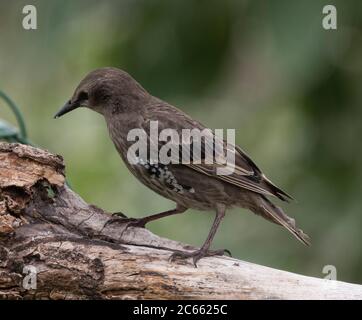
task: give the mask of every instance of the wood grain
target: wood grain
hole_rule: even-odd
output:
[[[169,262],[169,257],[173,250],[194,250],[192,246],[156,236],[146,229],[129,227],[126,231],[124,223],[116,223],[103,227],[110,218],[110,214],[95,206],[86,203],[75,193],[65,185],[64,165],[62,158],[46,151],[18,144],[0,143],[0,299],[7,299],[362,299],[362,286],[358,285],[303,276],[225,257],[211,257],[200,260],[196,269],[190,261]],[[23,287],[23,268],[30,265],[35,267],[37,272],[37,288],[28,290]]]

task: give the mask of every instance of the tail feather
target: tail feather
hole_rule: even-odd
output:
[[[306,234],[300,229],[296,227],[295,220],[286,215],[283,210],[275,205],[262,195],[261,200],[258,204],[258,208],[255,212],[261,215],[265,218],[271,221],[284,227],[298,239],[299,241],[308,246],[310,245],[310,237]]]
[[[271,191],[272,195],[273,194],[280,199],[284,201],[289,202],[290,200],[294,200],[292,196],[285,192],[275,185],[264,175],[263,176],[263,181],[267,189]]]

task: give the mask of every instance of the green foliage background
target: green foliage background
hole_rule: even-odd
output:
[[[213,246],[229,248],[237,258],[312,276],[323,277],[322,268],[326,265],[336,265],[338,280],[362,283],[361,199],[362,73],[362,1],[279,0],[273,1],[170,1],[152,0],[104,1],[82,0],[76,1],[34,0],[38,14],[38,30],[26,32],[22,27],[22,9],[29,1],[0,1],[0,87],[20,105],[26,120],[30,139],[38,145],[64,156],[67,167],[67,175],[74,189],[87,201],[111,211],[121,211],[131,216],[141,216],[172,208],[173,204],[150,191],[133,178],[119,158],[109,138],[104,121],[99,115],[86,110],[78,110],[57,121],[51,117],[69,97],[82,77],[91,70],[103,66],[114,66],[127,70],[151,93],[179,107],[211,128],[236,128],[237,143],[245,149],[273,181],[293,195],[299,201],[283,207],[313,239],[311,248],[303,247],[284,230],[242,209],[230,210],[217,235]],[[190,211],[183,215],[167,218],[149,225],[150,229],[159,235],[199,245],[204,241],[213,218],[213,214]],[[322,28],[322,7],[327,4],[335,4],[338,12],[338,31],[327,31]],[[0,103],[0,118],[15,123],[12,114]]]

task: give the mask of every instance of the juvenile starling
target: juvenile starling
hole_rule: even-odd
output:
[[[266,196],[273,196],[287,202],[291,197],[269,181],[253,161],[239,147],[235,146],[235,169],[233,173],[228,175],[216,175],[216,168],[219,164],[193,163],[185,163],[163,165],[153,163],[150,158],[142,159],[137,163],[131,163],[127,157],[127,151],[134,142],[128,141],[127,136],[131,129],[139,128],[149,133],[151,121],[158,121],[159,131],[170,128],[181,134],[182,129],[206,129],[201,123],[193,119],[175,107],[151,95],[136,81],[126,72],[116,68],[102,68],[91,72],[80,82],[72,97],[55,116],[55,119],[79,107],[86,107],[103,115],[106,121],[110,136],[118,152],[128,168],[136,178],[152,190],[176,203],[175,209],[138,219],[131,219],[131,225],[143,227],[149,222],[164,217],[185,212],[189,208],[201,210],[216,210],[216,215],[213,224],[206,240],[200,249],[193,252],[184,252],[178,251],[172,254],[171,259],[192,257],[194,264],[203,257],[224,254],[225,250],[209,250],[218,227],[228,208],[235,207],[246,208],[268,220],[284,227],[303,243],[309,246],[309,237],[296,227],[294,219],[289,217],[278,207],[269,200]],[[161,148],[161,141],[157,147]]]

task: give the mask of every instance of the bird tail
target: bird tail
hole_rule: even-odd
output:
[[[262,183],[265,187],[268,190],[274,195],[280,199],[284,201],[289,202],[290,200],[294,200],[292,196],[288,194],[275,185],[263,174],[263,179]]]
[[[282,209],[275,205],[264,196],[260,196],[257,202],[257,206],[251,209],[257,214],[260,215],[269,220],[275,223],[284,227],[291,233],[301,242],[306,245],[309,246],[311,242],[309,236],[300,229],[296,227],[295,220],[291,218],[284,213]]]

